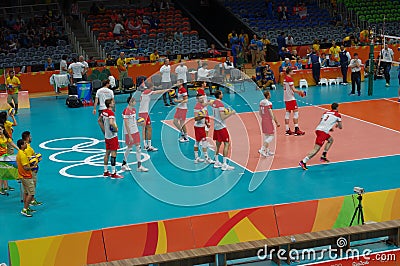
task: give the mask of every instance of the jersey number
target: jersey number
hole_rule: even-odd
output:
[[[329,116],[328,114],[324,120],[325,121],[327,121],[329,117]]]

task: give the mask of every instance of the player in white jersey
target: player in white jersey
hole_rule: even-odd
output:
[[[274,137],[275,129],[272,121],[275,121],[276,126],[279,127],[280,125],[275,116],[272,110],[272,104],[270,100],[271,95],[269,91],[265,91],[264,94],[265,99],[261,100],[259,106],[259,114],[261,118],[261,123],[262,131],[264,135],[264,139],[263,144],[259,151],[260,154],[265,157],[274,155],[274,154],[269,148],[269,143],[271,143]]]
[[[125,171],[129,171],[131,170],[128,164],[127,165],[128,156],[134,144],[136,147],[137,171],[140,172],[146,172],[149,170],[143,166],[141,160],[140,134],[138,128],[136,117],[136,108],[135,110],[136,99],[131,96],[130,95],[127,99],[128,106],[124,110],[122,114],[125,138],[125,143],[127,147],[124,153],[124,158],[122,163],[121,170]]]
[[[198,94],[196,97],[197,101],[196,105],[194,107],[194,120],[195,118],[194,127],[195,137],[194,152],[195,158],[194,163],[204,162],[210,164],[215,162],[209,157],[207,152],[208,144],[206,130],[206,126],[209,127],[209,123],[206,118],[208,115],[207,106],[208,104],[204,102],[206,97],[202,94]],[[199,146],[202,146],[203,156],[204,154],[204,159],[199,156]]]
[[[227,130],[225,120],[235,113],[235,110],[227,111],[227,110],[222,102],[223,92],[217,89],[214,93],[216,100],[212,104],[214,120],[214,133],[213,138],[216,142],[215,158],[215,162],[214,167],[217,168],[221,168],[223,171],[228,170],[233,170],[234,167],[227,165],[227,157],[230,144],[230,139],[229,134]],[[219,162],[218,158],[220,147],[222,143],[224,143],[223,156],[223,163]]]
[[[333,131],[333,127],[335,126],[342,130],[342,123],[341,116],[338,112],[339,103],[331,103],[331,110],[324,113],[322,117],[318,126],[317,127],[315,132],[317,137],[316,136],[315,144],[313,149],[303,160],[298,163],[304,170],[307,170],[307,162],[316,155],[323,145],[326,140],[327,142],[325,146],[324,151],[320,159],[321,162],[329,162],[326,156],[328,151],[333,143],[333,138],[329,134],[330,131]]]
[[[119,178],[123,178],[123,176],[116,174],[116,160],[117,150],[119,149],[118,134],[118,128],[116,124],[114,112],[112,110],[114,106],[114,99],[107,99],[105,102],[107,109],[102,112],[101,116],[104,122],[105,139],[106,151],[104,158],[104,172],[103,176],[109,176],[114,179]],[[108,169],[108,159],[111,154],[111,175]]]
[[[187,129],[185,124],[187,112],[187,110],[188,94],[186,89],[184,86],[184,82],[181,78],[178,81],[178,87],[179,85],[177,97],[173,102],[178,103],[174,117],[173,124],[174,122],[175,127],[179,130],[181,135],[180,136],[179,141],[182,142],[188,142],[189,140],[187,134]]]
[[[299,129],[298,120],[299,116],[297,103],[295,97],[295,93],[303,97],[305,96],[304,92],[300,90],[295,89],[294,85],[294,81],[291,76],[293,73],[293,68],[287,67],[285,71],[286,72],[286,76],[283,83],[284,89],[284,100],[286,109],[285,118],[285,133],[288,137],[288,135],[293,135],[300,136],[306,134]],[[291,131],[289,125],[290,113],[293,112],[293,121],[295,128],[294,132]]]
[[[145,118],[145,122],[143,124],[143,128],[142,133],[143,135],[144,149],[148,151],[157,151],[158,149],[152,146],[151,140],[152,138],[152,131],[151,120],[149,114],[149,108],[152,94],[153,95],[166,93],[169,89],[153,91],[153,84],[149,83],[147,84],[148,88],[143,91],[140,98],[139,113],[139,117]]]
[[[114,94],[112,90],[110,88],[110,81],[111,80],[107,79],[102,81],[102,83],[103,87],[97,90],[96,93],[94,104],[93,114],[95,115],[96,113],[96,108],[99,103],[98,113],[99,115],[98,123],[104,135],[104,126],[103,121],[101,118],[101,114],[103,110],[107,109],[105,105],[105,100],[110,99],[114,99]]]

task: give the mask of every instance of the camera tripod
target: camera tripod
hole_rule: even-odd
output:
[[[352,226],[355,218],[357,215],[357,224],[364,224],[364,217],[362,205],[362,195],[360,194],[359,193],[357,197],[358,203],[358,205],[354,211],[354,213],[353,215],[349,226]]]

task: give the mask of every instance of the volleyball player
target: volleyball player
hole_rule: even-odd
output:
[[[187,133],[187,129],[185,124],[187,112],[187,110],[188,94],[186,89],[184,86],[184,82],[181,78],[178,81],[178,87],[179,85],[177,97],[173,102],[178,103],[174,117],[173,124],[174,122],[175,127],[179,130],[181,135],[179,139],[180,142],[187,142],[189,141]]]
[[[149,114],[149,107],[152,95],[161,94],[165,93],[165,92],[169,91],[169,89],[153,91],[154,87],[153,84],[149,83],[147,85],[148,87],[142,93],[140,98],[139,113],[139,117],[141,117],[145,119],[145,121],[143,125],[143,129],[142,133],[143,135],[144,149],[148,151],[158,151],[158,148],[153,147],[151,142],[152,136],[152,129],[151,120]]]
[[[206,118],[208,115],[207,107],[207,103],[204,102],[206,98],[203,94],[199,94],[196,96],[197,102],[194,108],[194,120],[195,118],[194,127],[195,137],[194,152],[195,158],[194,163],[204,162],[208,164],[212,164],[215,162],[208,155],[207,151],[208,145],[206,130],[206,126],[209,127],[209,123]],[[199,146],[201,146],[204,157],[204,159],[199,156]]]
[[[284,80],[284,100],[286,108],[285,119],[285,125],[286,135],[291,135],[300,136],[306,134],[299,129],[298,120],[299,116],[297,103],[294,95],[295,93],[303,97],[304,97],[304,92],[300,90],[295,89],[294,85],[294,81],[291,75],[293,75],[293,68],[287,67],[285,71],[286,72],[286,76]],[[294,132],[290,131],[289,122],[291,112],[293,112],[293,120],[295,128]]]
[[[325,140],[328,142],[325,144],[324,151],[320,159],[321,162],[329,162],[326,156],[333,143],[333,138],[329,134],[330,131],[333,131],[333,127],[335,126],[342,130],[342,123],[341,116],[338,111],[339,103],[331,103],[331,110],[326,112],[323,114],[319,124],[316,129],[315,134],[316,132],[316,137],[315,144],[313,149],[303,160],[299,162],[300,167],[304,170],[308,170],[306,165],[309,160],[315,156],[324,144]]]
[[[223,94],[221,90],[217,90],[213,93],[216,99],[212,104],[214,120],[214,133],[213,138],[216,142],[215,159],[214,168],[221,168],[223,171],[228,170],[233,170],[234,167],[227,165],[227,157],[230,144],[230,139],[228,131],[226,127],[225,120],[235,113],[235,111],[226,112],[225,113],[226,109],[224,105],[221,100],[222,100]],[[223,163],[219,162],[218,158],[220,147],[222,143],[224,144],[223,153]]]
[[[119,149],[118,134],[118,130],[115,119],[115,115],[112,110],[115,104],[114,99],[108,99],[104,101],[107,109],[103,110],[101,114],[103,120],[105,135],[104,133],[105,138],[106,152],[104,158],[104,172],[103,176],[107,177],[109,176],[114,179],[123,178],[123,176],[117,174],[116,169],[116,162],[117,150]],[[111,174],[108,170],[108,161],[111,154]]]
[[[125,138],[125,143],[127,147],[124,153],[124,157],[122,165],[120,170],[127,171],[131,170],[127,163],[129,154],[133,146],[137,147],[136,148],[137,170],[139,172],[146,172],[149,170],[143,166],[141,160],[140,134],[138,128],[136,117],[136,108],[135,110],[136,99],[131,96],[130,95],[127,99],[128,106],[124,110],[122,114]]]
[[[265,157],[274,155],[274,153],[269,149],[269,145],[272,141],[274,137],[274,130],[275,132],[274,126],[272,121],[274,121],[277,127],[281,126],[280,125],[275,116],[272,110],[272,104],[270,101],[271,93],[268,91],[263,92],[265,99],[261,100],[259,106],[259,113],[261,117],[261,123],[262,131],[264,135],[264,139],[263,144],[259,151],[260,154]]]

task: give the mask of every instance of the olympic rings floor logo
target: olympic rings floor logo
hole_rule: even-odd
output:
[[[64,176],[74,178],[95,178],[102,177],[102,170],[96,171],[92,171],[96,173],[98,172],[101,174],[95,175],[78,175],[72,174],[67,170],[85,165],[96,167],[96,168],[104,166],[103,160],[105,149],[94,147],[104,141],[93,138],[87,137],[67,137],[69,138],[64,138],[49,140],[40,144],[39,147],[48,150],[57,151],[50,155],[49,159],[54,162],[61,163],[67,163],[68,165],[60,169],[59,173]],[[83,142],[76,144],[71,147],[51,147],[51,144],[67,142],[77,140]],[[82,160],[66,159],[60,159],[61,155],[70,154],[70,158],[74,158],[78,154],[86,154],[90,155]],[[142,162],[149,160],[150,156],[146,153],[142,153]],[[118,149],[118,153],[124,153],[126,147]],[[138,162],[135,161],[127,163],[130,165],[136,164]],[[117,168],[122,164],[117,162]]]

